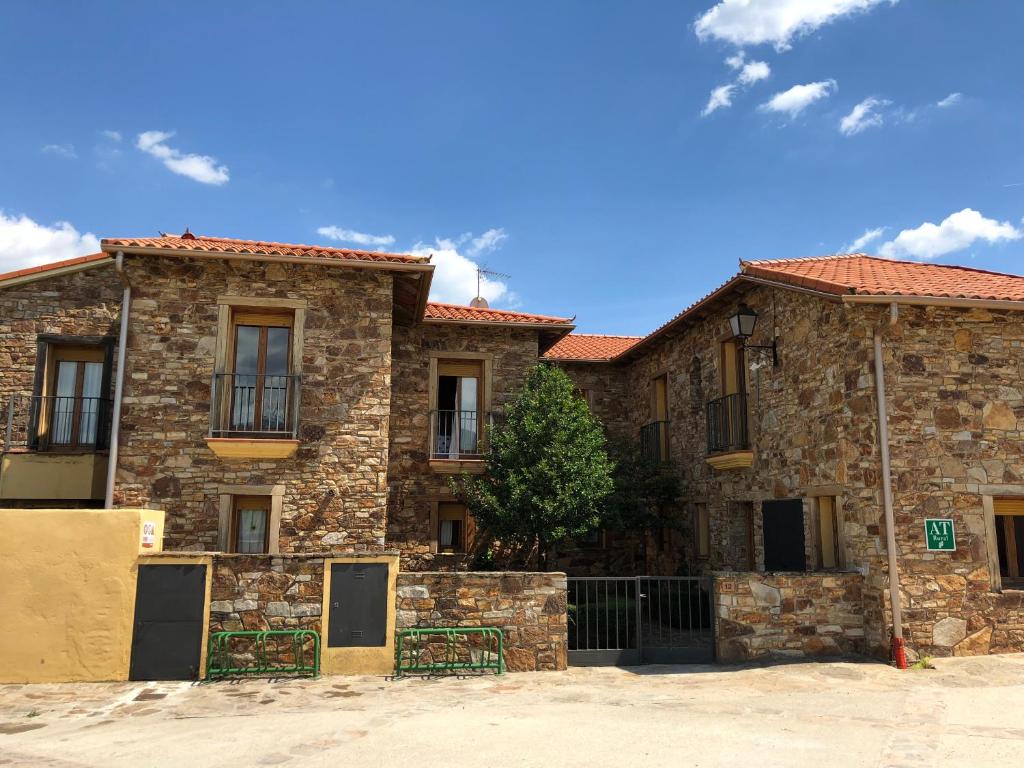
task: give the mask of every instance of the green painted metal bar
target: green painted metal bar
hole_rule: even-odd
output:
[[[396,646],[395,677],[400,677],[405,673],[454,673],[492,670],[499,675],[505,673],[503,631],[496,627],[424,627],[398,630]],[[474,637],[480,638],[480,647],[474,647],[471,642]]]
[[[206,678],[211,679],[235,676],[278,674],[310,675],[316,677],[320,675],[320,636],[315,630],[258,630],[215,632],[210,634],[208,642]],[[271,659],[271,654],[279,654],[288,648],[288,643],[282,644],[279,640],[286,640],[290,643],[291,663]],[[247,647],[241,652],[234,646],[243,641]],[[312,658],[307,661],[307,646],[311,642]],[[235,663],[243,654],[251,659]],[[268,652],[268,639],[272,643]]]

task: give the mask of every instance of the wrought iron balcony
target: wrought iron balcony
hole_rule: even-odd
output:
[[[749,442],[746,395],[742,393],[736,393],[709,401],[706,406],[707,426],[707,448],[709,453],[741,451],[749,449]]]
[[[93,451],[106,449],[109,441],[112,408],[110,399],[95,397],[12,395],[8,402],[4,440],[4,452],[19,451]]]
[[[472,460],[482,458],[486,448],[486,432],[494,420],[494,414],[475,411],[438,410],[431,413],[431,431],[430,442],[432,459]]]
[[[235,437],[252,438],[297,439],[301,376],[297,375],[217,373],[212,376],[210,436],[216,438]]]
[[[641,454],[650,461],[661,462],[668,460],[668,421],[653,421],[640,428],[640,444]]]

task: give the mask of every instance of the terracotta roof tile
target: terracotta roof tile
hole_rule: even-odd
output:
[[[637,336],[625,336],[571,333],[562,338],[542,356],[547,359],[560,360],[605,361],[613,359],[631,347],[643,337]]]
[[[0,274],[0,282],[21,277],[27,276],[99,261],[104,260],[109,260],[109,255],[105,253],[98,253],[68,259],[22,269]]]
[[[443,303],[429,302],[426,307],[424,319],[431,320],[466,321],[508,323],[521,323],[551,325],[570,325],[574,319],[487,308],[479,308],[461,305]]]
[[[261,255],[293,256],[297,257],[416,264],[429,262],[429,258],[409,255],[309,245],[302,245],[224,238],[190,236],[166,236],[151,238],[105,238],[100,242],[105,252],[120,249],[156,249]]]
[[[1024,301],[1024,277],[960,266],[892,260],[863,254],[849,254],[825,257],[769,260],[744,262],[741,266],[743,274],[812,289],[836,295],[883,295],[926,296],[988,300]]]

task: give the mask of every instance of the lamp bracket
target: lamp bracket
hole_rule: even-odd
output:
[[[743,349],[767,350],[771,350],[772,362],[773,367],[777,367],[778,363],[777,340],[774,338],[771,345],[751,345],[747,344],[743,340],[742,345]]]

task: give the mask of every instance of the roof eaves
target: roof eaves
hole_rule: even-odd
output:
[[[95,268],[113,263],[106,253],[97,253],[12,271],[0,275],[0,287],[8,287],[28,283],[47,278]]]

